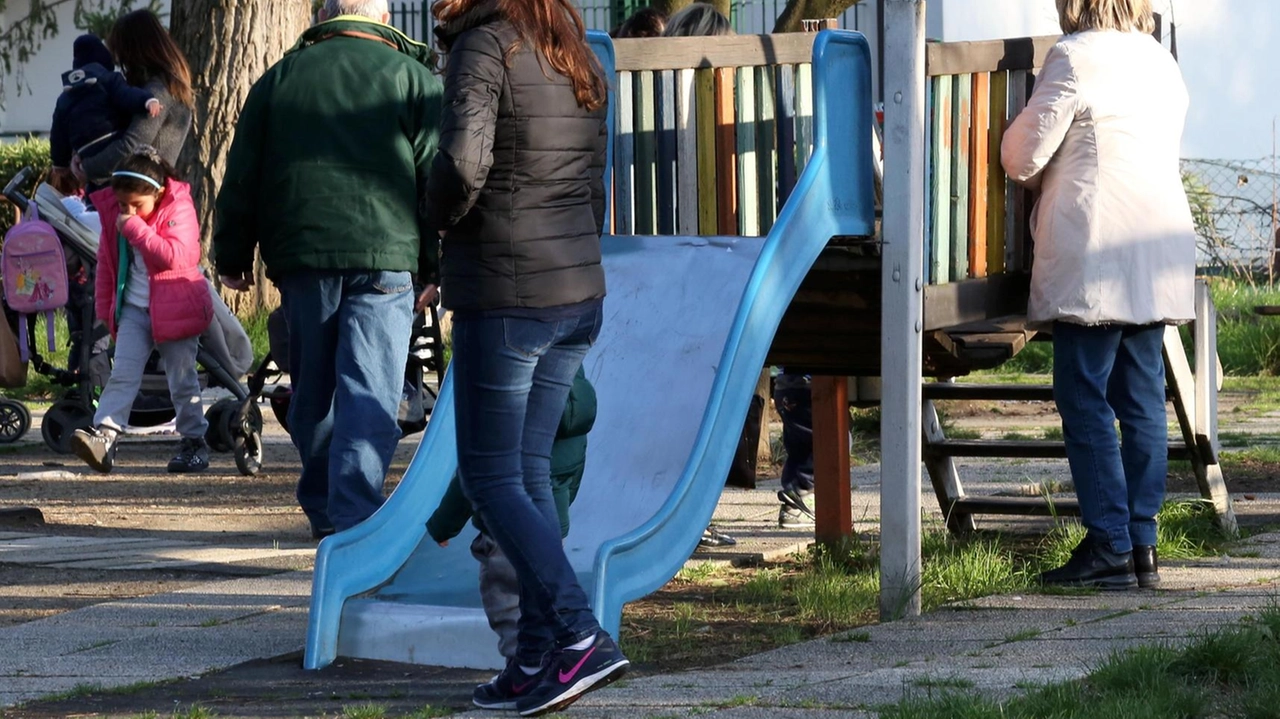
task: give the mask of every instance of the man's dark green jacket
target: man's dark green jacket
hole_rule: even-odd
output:
[[[255,246],[259,248],[269,277],[310,270],[359,270],[412,271],[425,283],[435,281],[439,239],[425,229],[417,207],[437,145],[442,107],[442,85],[431,69],[430,50],[388,26],[358,17],[345,16],[313,26],[251,89],[238,120],[218,201],[213,256],[219,274],[236,276],[253,268]]]
[[[577,495],[584,471],[588,435],[596,419],[597,403],[595,390],[580,367],[574,380],[551,453],[551,484],[563,536],[567,535],[569,528],[569,506]],[[473,514],[472,508],[461,488],[459,478],[456,472],[440,505],[427,522],[427,531],[435,542],[450,540],[459,533]],[[477,517],[477,526],[483,531]]]

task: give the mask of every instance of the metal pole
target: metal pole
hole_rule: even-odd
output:
[[[883,215],[882,289],[881,520],[881,585],[880,614],[883,621],[921,613],[921,490],[922,316],[925,165],[924,151],[925,123],[925,0],[885,0],[883,43],[887,60],[883,67],[885,82],[885,167]]]

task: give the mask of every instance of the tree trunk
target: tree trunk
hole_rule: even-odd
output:
[[[172,35],[191,65],[195,104],[192,130],[179,161],[178,171],[190,182],[202,230],[202,243],[207,253],[215,222],[214,200],[225,171],[225,162],[241,107],[253,83],[292,46],[311,21],[310,0],[173,0],[171,11]],[[226,293],[230,306],[238,315],[247,316],[278,305],[278,295],[266,280],[259,261],[255,289],[248,293]]]
[[[669,17],[680,10],[691,4],[695,0],[656,0],[650,6],[661,11]],[[727,18],[731,18],[731,0],[698,0],[712,5]]]
[[[832,18],[837,17],[850,7],[856,4],[861,0],[788,0],[787,4],[776,20],[773,32],[777,33],[788,32],[798,32],[802,30],[802,20],[808,20]]]

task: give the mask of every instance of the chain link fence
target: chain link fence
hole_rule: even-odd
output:
[[[1280,191],[1280,165],[1274,157],[1253,160],[1186,159],[1182,161],[1183,180],[1196,222],[1199,239],[1199,262],[1202,267],[1226,274],[1271,274],[1272,258],[1277,242],[1276,199]]]

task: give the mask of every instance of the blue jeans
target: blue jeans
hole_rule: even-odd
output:
[[[1085,326],[1058,321],[1054,326],[1054,396],[1062,421],[1068,459],[1083,521],[1092,540],[1108,542],[1113,552],[1130,552],[1133,546],[1156,544],[1156,516],[1161,507],[1166,490],[1168,437],[1164,366],[1162,355],[1164,325],[1115,325]],[[1115,425],[1118,419],[1122,441],[1116,436]]]
[[[383,482],[401,434],[397,421],[410,335],[414,300],[410,272],[366,271],[309,271],[288,274],[278,280],[289,328],[289,362],[293,393],[289,413],[290,434],[303,464],[296,497],[315,530],[334,529],[340,532],[364,521],[381,506]]]
[[[773,396],[774,404],[782,422],[782,441],[787,454],[781,476],[782,490],[812,492],[814,485],[812,411],[811,389],[805,387],[775,389]]]
[[[546,652],[590,637],[600,629],[563,548],[559,521],[550,483],[550,452],[574,377],[600,330],[602,312],[596,308],[574,318],[552,321],[512,318],[454,319],[452,370],[454,380],[459,470],[462,488],[490,534],[515,569],[520,585],[520,613],[516,657],[523,666],[538,666]]]

